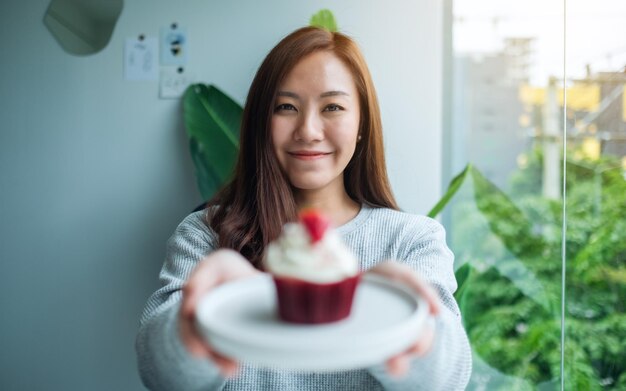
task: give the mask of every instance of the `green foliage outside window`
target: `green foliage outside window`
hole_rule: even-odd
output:
[[[482,380],[487,389],[555,389],[560,385],[561,314],[562,202],[541,196],[542,156],[540,149],[531,154],[528,165],[512,176],[510,198],[483,177],[478,170],[472,169],[470,186],[473,194],[462,193],[453,209],[452,247],[461,262],[469,262],[471,270],[463,288],[456,294],[462,309],[466,329],[477,357],[510,378],[499,388],[496,381]],[[626,390],[626,313],[624,300],[626,296],[626,182],[620,162],[604,156],[601,160],[570,159],[567,163],[566,299],[565,388],[573,390]]]

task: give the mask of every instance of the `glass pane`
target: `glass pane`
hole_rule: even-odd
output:
[[[568,140],[566,175],[567,234],[565,380],[565,389],[606,390],[626,390],[626,385],[626,210],[626,112],[624,94],[626,79],[626,3],[621,0],[604,0],[596,2],[581,0],[567,0],[567,73],[566,124]]]
[[[474,354],[474,369],[469,390],[551,390],[560,388],[561,358],[561,283],[562,169],[563,111],[560,107],[562,98],[564,51],[564,11],[562,2],[496,0],[465,0],[453,2],[453,60],[451,148],[452,170],[459,173],[469,162],[471,166],[449,208],[447,221],[450,244],[457,257],[457,278],[461,286],[457,294]]]

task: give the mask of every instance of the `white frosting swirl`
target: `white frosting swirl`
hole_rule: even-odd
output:
[[[340,238],[334,230],[328,229],[321,240],[315,243],[311,243],[308,232],[301,224],[289,223],[283,227],[283,231],[278,239],[268,245],[265,255],[265,267],[272,273],[278,276],[291,277],[317,283],[329,283],[336,282],[358,274],[358,262],[352,253],[342,242]]]

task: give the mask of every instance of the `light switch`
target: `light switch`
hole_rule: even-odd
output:
[[[182,96],[188,86],[194,82],[192,75],[189,74],[184,67],[165,67],[161,69],[159,96],[162,99],[174,99]]]

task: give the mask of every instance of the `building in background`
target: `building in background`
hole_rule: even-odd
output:
[[[454,60],[453,99],[454,104],[453,111],[453,167],[458,167],[468,161],[475,165],[493,182],[502,189],[506,189],[508,177],[517,168],[517,157],[528,148],[528,128],[531,124],[529,118],[531,107],[525,107],[519,92],[520,86],[528,84],[530,61],[533,40],[529,38],[508,38],[502,51],[481,56],[469,54],[457,55]]]
[[[599,72],[594,74],[590,72],[585,78],[568,80],[567,95],[567,110],[566,114],[568,143],[582,154],[589,158],[597,158],[603,154],[611,155],[626,161],[626,102],[624,98],[624,91],[626,84],[626,66],[623,72]],[[551,95],[546,92],[551,87],[531,87],[524,84],[520,89],[520,98],[526,107],[532,107],[533,114],[531,118],[531,137],[538,139],[545,136],[545,111],[547,106],[551,105],[546,97]],[[556,87],[556,93],[553,98],[557,101],[551,103],[558,107],[559,127],[563,126],[562,108],[564,104],[562,88]]]
[[[601,72],[591,77],[590,82],[598,85],[600,89],[601,109],[592,122],[596,127],[597,138],[600,144],[600,152],[617,156],[623,159],[626,157],[626,101],[624,98],[624,91],[626,88],[626,67],[625,65],[622,72]]]
[[[509,175],[518,168],[520,156],[532,146],[541,144],[547,154],[553,149],[554,174],[544,178],[545,182],[554,183],[553,190],[546,189],[546,196],[557,199],[560,186],[557,172],[560,165],[560,134],[562,134],[564,98],[561,79],[551,78],[542,88],[529,85],[533,39],[523,37],[505,38],[502,50],[491,54],[458,54],[454,60],[453,131],[454,135],[452,165],[458,172],[467,161],[473,163],[493,182],[502,189],[506,189]],[[595,159],[604,154],[620,158],[626,168],[626,101],[623,96],[626,85],[626,65],[621,72],[589,72],[585,78],[568,79],[566,122],[568,142],[578,156]]]

